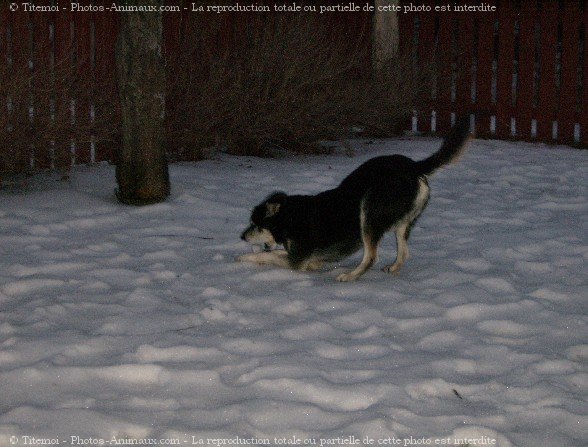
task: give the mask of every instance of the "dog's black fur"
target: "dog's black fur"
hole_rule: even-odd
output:
[[[438,152],[423,160],[416,162],[402,155],[380,156],[367,161],[345,178],[337,188],[314,195],[288,195],[283,192],[275,192],[254,208],[251,217],[251,224],[241,235],[241,239],[254,243],[264,243],[271,246],[282,244],[286,249],[268,252],[243,255],[239,260],[306,270],[318,268],[325,261],[329,262],[341,260],[364,246],[364,257],[360,265],[351,272],[339,275],[338,280],[345,281],[357,279],[375,262],[377,255],[377,246],[385,232],[392,230],[396,233],[398,251],[395,263],[383,269],[389,272],[397,272],[408,256],[407,240],[412,227],[426,205],[429,197],[429,189],[426,177],[443,165],[454,161],[464,149],[466,142],[470,135],[469,120],[463,119],[450,131]]]

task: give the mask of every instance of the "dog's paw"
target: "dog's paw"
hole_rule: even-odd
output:
[[[246,262],[250,261],[250,255],[248,254],[242,254],[244,255],[239,255],[234,258],[235,262]]]
[[[315,271],[320,269],[323,265],[323,263],[319,261],[316,261],[312,262],[308,262],[299,267],[300,271],[309,272]]]
[[[343,273],[337,276],[336,280],[340,282],[347,282],[356,280],[358,277],[357,275],[353,275],[350,271],[349,273]]]
[[[382,270],[387,273],[392,273],[390,274],[398,273],[401,267],[401,264],[395,264],[388,265],[384,267],[383,268]]]

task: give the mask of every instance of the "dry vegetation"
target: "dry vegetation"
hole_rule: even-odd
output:
[[[379,69],[370,70],[371,47],[364,42],[353,42],[344,34],[337,36],[321,16],[298,14],[294,16],[275,16],[272,22],[252,23],[224,52],[219,44],[222,35],[220,22],[194,22],[179,60],[172,71],[169,95],[173,109],[169,115],[170,138],[184,157],[199,158],[202,148],[216,144],[226,146],[231,153],[239,154],[268,155],[275,147],[301,152],[316,151],[318,140],[346,138],[353,127],[362,127],[366,134],[382,136],[396,135],[405,124],[415,102],[429,84],[425,71],[415,72],[407,58],[400,57],[378,64]],[[196,60],[209,61],[199,65]]]
[[[353,128],[363,128],[364,135],[387,136],[397,134],[405,127],[414,105],[430,88],[429,75],[433,70],[415,69],[409,57],[400,57],[372,65],[370,35],[355,39],[320,16],[299,14],[264,16],[260,14],[252,20],[234,21],[227,26],[226,18],[190,16],[189,23],[183,24],[179,50],[167,55],[168,77],[166,136],[171,159],[196,160],[205,157],[205,148],[222,147],[235,154],[271,155],[276,148],[300,152],[322,151],[319,141],[349,138]],[[114,66],[93,77],[86,61],[72,61],[70,52],[66,50],[64,59],[51,62],[40,59],[51,53],[48,49],[37,49],[12,56],[12,63],[0,65],[0,183],[7,174],[34,172],[39,169],[54,168],[67,172],[72,163],[71,141],[77,145],[76,162],[88,162],[90,141],[106,142],[106,147],[115,147],[120,130],[117,95],[113,80]],[[72,116],[72,101],[75,97],[75,121]],[[91,119],[90,104],[94,104],[95,115]]]

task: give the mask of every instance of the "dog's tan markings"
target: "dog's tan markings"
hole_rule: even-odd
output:
[[[287,256],[287,252],[284,250],[272,250],[274,251],[267,252],[251,253],[243,255],[237,257],[237,261],[244,262],[252,262],[261,265],[273,265],[284,268],[291,268]]]

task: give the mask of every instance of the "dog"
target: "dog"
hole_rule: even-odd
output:
[[[396,235],[397,255],[393,263],[384,267],[383,271],[391,273],[398,272],[409,256],[407,243],[412,227],[428,203],[430,192],[427,177],[442,166],[456,161],[464,151],[471,136],[468,118],[459,120],[449,132],[438,151],[424,160],[416,161],[401,155],[379,156],[364,163],[344,179],[338,187],[313,195],[288,195],[283,192],[274,192],[253,209],[249,227],[241,234],[241,239],[252,244],[263,244],[269,250],[281,244],[285,248],[242,255],[237,260],[304,271],[318,270],[324,262],[337,262],[351,255],[363,247],[363,258],[356,268],[337,277],[337,281],[350,281],[358,279],[376,262],[378,245],[385,233],[392,230]]]

